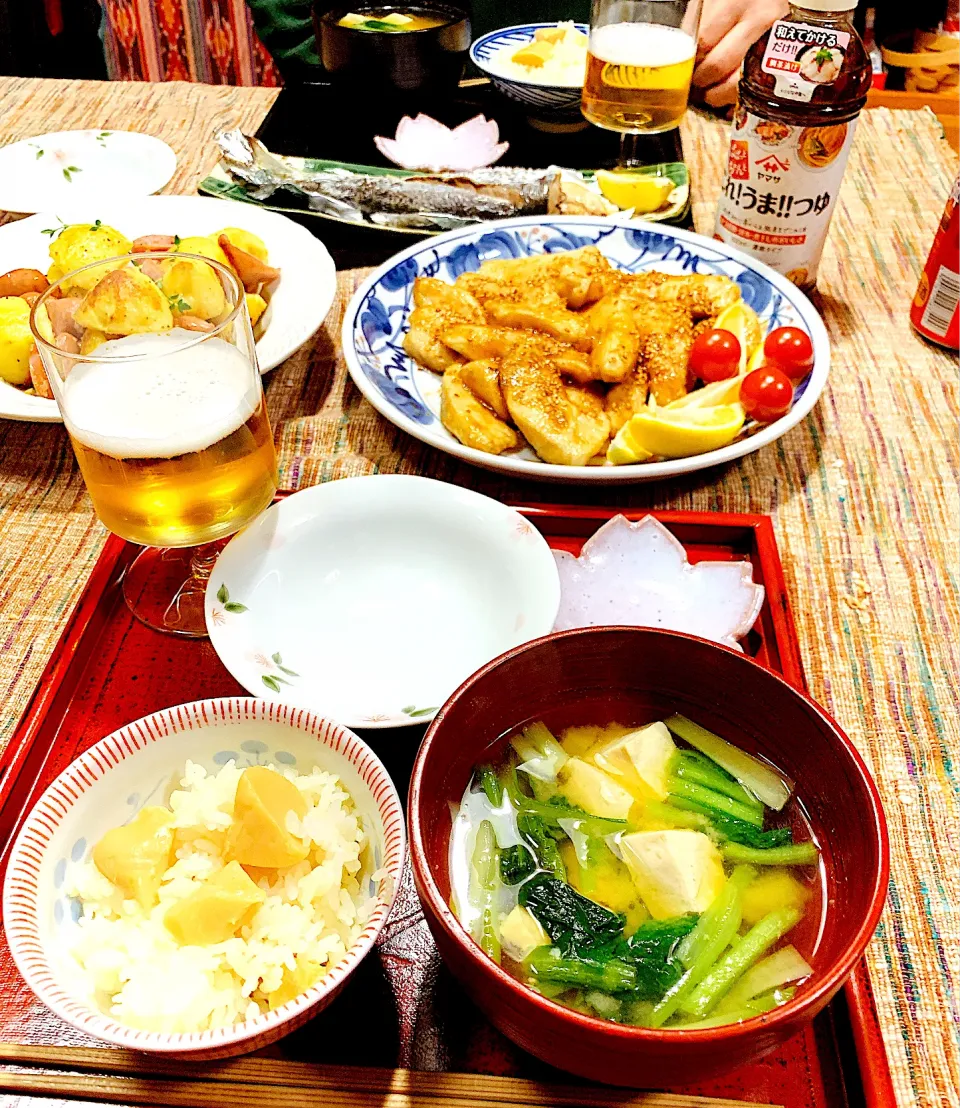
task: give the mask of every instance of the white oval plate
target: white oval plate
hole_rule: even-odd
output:
[[[264,319],[264,331],[256,346],[261,373],[270,371],[291,355],[322,325],[336,294],[336,265],[323,244],[311,233],[283,215],[234,201],[190,196],[164,195],[106,204],[93,202],[56,210],[56,215],[39,214],[0,227],[0,274],[19,267],[34,268],[46,272],[50,266],[49,246],[51,236],[42,232],[61,225],[101,219],[131,239],[147,234],[178,234],[182,237],[212,233],[226,226],[236,226],[260,235],[268,247],[270,262],[281,270],[281,276],[274,289]],[[56,401],[33,396],[0,380],[0,417],[40,422],[62,422]]]
[[[341,343],[350,373],[363,395],[389,421],[425,443],[484,468],[537,479],[571,483],[630,483],[672,476],[730,462],[775,441],[803,419],[816,403],[829,374],[829,341],[822,319],[807,297],[782,276],[727,244],[686,231],[641,221],[617,222],[601,217],[528,216],[488,223],[435,236],[400,252],[381,266],[358,289],[346,310]],[[801,325],[813,339],[815,368],[797,387],[793,407],[781,419],[720,449],[691,457],[635,465],[570,467],[541,462],[530,448],[498,457],[463,445],[442,425],[439,416],[440,376],[418,367],[403,351],[402,342],[411,308],[413,280],[419,276],[438,276],[449,281],[490,259],[518,257],[572,249],[595,244],[614,265],[634,273],[654,269],[674,273],[726,274],[739,284],[745,302],[756,310],[766,331],[784,325]]]
[[[552,630],[560,602],[559,576],[553,555],[543,536],[516,511],[470,490],[406,474],[343,479],[305,489],[275,504],[224,547],[206,590],[206,621],[211,643],[228,671],[251,693],[316,711],[349,727],[380,728],[425,723],[465,678],[500,653]]]
[[[177,160],[174,151],[161,139],[137,132],[98,130],[78,130],[43,134],[0,147],[0,209],[21,213],[34,213],[84,201],[101,202],[151,195],[166,185],[175,171]]]

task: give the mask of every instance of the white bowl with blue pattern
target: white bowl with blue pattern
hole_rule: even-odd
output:
[[[3,914],[8,944],[16,966],[34,993],[59,1017],[82,1032],[128,1049],[211,1059],[239,1054],[265,1046],[300,1026],[334,1000],[357,965],[372,948],[387,919],[402,876],[405,856],[404,816],[400,799],[383,763],[360,738],[341,725],[293,706],[234,696],[168,707],[120,728],[84,752],[53,781],[28,816],[12,850],[3,890]],[[231,760],[239,766],[274,765],[308,773],[315,767],[337,774],[352,798],[370,843],[366,892],[379,898],[361,935],[338,963],[310,989],[278,1008],[239,1023],[192,1033],[169,1033],[140,1030],[119,1023],[88,994],[68,951],[82,906],[70,893],[76,867],[90,859],[93,847],[109,829],[128,823],[145,805],[164,804],[189,759],[213,773]]]
[[[633,483],[679,475],[730,462],[779,439],[808,415],[826,384],[830,363],[829,342],[823,322],[809,299],[786,278],[723,242],[659,224],[583,216],[529,216],[478,225],[437,235],[397,254],[377,269],[358,289],[345,312],[341,344],[351,376],[366,399],[390,422],[423,442],[476,465],[517,476],[570,483]],[[816,363],[808,377],[797,386],[792,410],[773,423],[761,426],[723,448],[691,457],[626,465],[561,466],[540,461],[530,448],[503,455],[489,454],[463,445],[443,426],[439,418],[440,376],[418,366],[405,352],[402,345],[412,307],[413,281],[427,275],[453,282],[462,273],[476,270],[483,261],[565,251],[593,244],[618,268],[634,273],[652,270],[681,274],[725,274],[739,285],[744,302],[757,312],[765,332],[779,326],[800,326],[811,336]]]
[[[509,98],[535,110],[535,114],[580,116],[580,105],[583,81],[575,86],[564,86],[538,81],[533,77],[526,80],[503,74],[496,63],[501,57],[506,59],[533,39],[536,31],[543,28],[556,28],[557,22],[543,22],[512,26],[489,32],[473,42],[470,48],[470,59],[491,81],[500,92]],[[589,35],[589,26],[577,23],[575,28],[585,35]]]

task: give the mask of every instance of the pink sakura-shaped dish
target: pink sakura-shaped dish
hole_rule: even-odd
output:
[[[764,587],[753,581],[750,562],[702,561],[691,565],[680,541],[652,515],[632,524],[621,514],[608,521],[584,544],[579,557],[565,551],[554,551],[561,580],[561,603],[555,631],[602,625],[645,626],[688,633],[737,649],[759,614],[764,598]]]
[[[436,171],[467,171],[489,166],[503,156],[508,148],[508,143],[499,141],[499,130],[496,122],[478,115],[452,129],[421,112],[414,118],[405,115],[398,125],[394,139],[376,135],[374,141],[378,149],[386,158],[405,169]]]

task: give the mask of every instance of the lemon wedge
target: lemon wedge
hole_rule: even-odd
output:
[[[745,411],[738,402],[705,408],[690,408],[675,410],[660,408],[655,411],[644,410],[634,415],[621,431],[619,437],[626,432],[625,438],[646,454],[672,458],[686,457],[715,450],[733,441],[741,431],[745,420]]]
[[[617,171],[598,170],[595,178],[603,196],[621,209],[633,209],[639,213],[647,213],[656,211],[664,205],[676,186],[674,182],[668,177]]]
[[[730,331],[739,339],[741,349],[740,373],[744,372],[759,350],[762,358],[763,331],[757,314],[743,302],[738,300],[719,314],[713,324],[714,328]]]
[[[634,439],[631,432],[631,422],[629,419],[621,428],[610,444],[607,450],[606,459],[609,464],[618,465],[635,463],[643,461],[651,456],[650,452],[641,447]]]
[[[667,404],[660,410],[667,413],[669,418],[677,418],[668,413],[686,410],[703,409],[738,403],[741,383],[745,374],[738,375],[721,381],[708,384],[687,394]]]

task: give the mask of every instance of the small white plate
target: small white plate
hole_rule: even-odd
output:
[[[316,711],[347,726],[382,728],[428,722],[451,693],[477,668],[509,649],[553,630],[561,592],[554,556],[542,535],[522,515],[490,498],[453,485],[409,475],[382,475],[339,480],[303,490],[275,504],[226,546],[215,567],[206,591],[206,621],[212,645],[228,670],[250,693]]]
[[[91,202],[55,210],[55,214],[39,214],[0,227],[0,274],[22,267],[47,271],[52,263],[49,253],[51,235],[44,232],[66,224],[102,220],[131,239],[148,234],[206,235],[231,225],[260,235],[268,249],[270,263],[281,270],[281,277],[273,289],[263,323],[263,332],[256,346],[261,373],[271,370],[295,352],[322,325],[336,294],[335,264],[322,242],[304,228],[282,215],[240,202],[192,196],[166,195],[115,203]],[[0,380],[0,417],[39,422],[62,422],[56,401],[31,395]]]
[[[38,135],[0,148],[0,209],[21,213],[34,213],[85,200],[103,201],[151,195],[166,185],[176,169],[176,155],[166,143],[150,135],[135,132],[100,130],[77,130]]]

